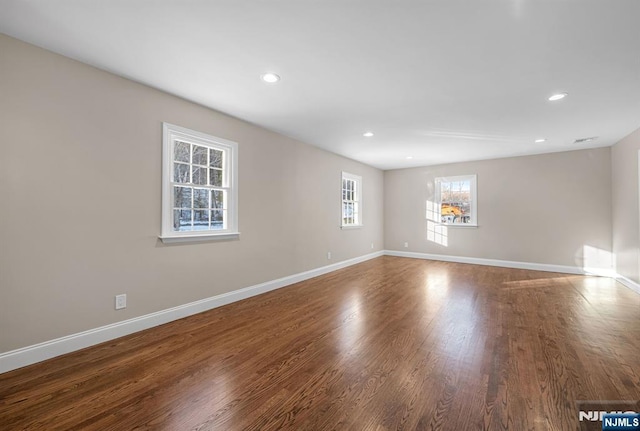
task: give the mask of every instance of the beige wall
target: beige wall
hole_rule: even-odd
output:
[[[640,284],[640,237],[639,188],[638,155],[640,148],[640,128],[612,147],[612,181],[613,219],[613,250],[615,255],[617,273],[635,282]]]
[[[593,255],[597,254],[600,261],[606,260],[611,251],[611,189],[610,148],[599,149],[500,159],[389,171],[385,171],[385,249],[546,264],[584,267],[584,247],[588,245],[589,265],[594,263]],[[478,228],[451,227],[447,228],[447,247],[427,240],[426,200],[434,200],[434,181],[436,177],[461,175],[477,174],[478,200]],[[408,242],[410,247],[404,248],[404,242]]]
[[[0,216],[0,353],[149,313],[381,250],[383,245],[383,172],[307,145],[150,88],[0,35],[0,182],[2,201]],[[235,241],[166,245],[159,241],[161,206],[161,129],[164,121],[239,142],[239,225],[242,239]],[[363,176],[365,228],[352,230],[340,230],[340,178],[342,169]],[[114,311],[114,294],[128,293],[128,309]],[[331,262],[326,259],[327,250],[333,253]]]

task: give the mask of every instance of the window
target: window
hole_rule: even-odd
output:
[[[342,227],[362,227],[362,177],[344,172],[342,174]]]
[[[477,179],[476,175],[464,175],[466,176],[445,177],[435,178],[437,206],[436,207],[439,211],[437,217],[440,223],[449,225],[472,226],[477,226]]]
[[[239,235],[237,217],[237,143],[166,123],[163,123],[163,193],[162,236],[163,242],[238,238]]]

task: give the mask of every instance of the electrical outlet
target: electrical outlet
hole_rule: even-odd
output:
[[[408,248],[409,247],[409,243],[407,242],[405,242],[404,245],[405,248]]]
[[[331,252],[327,252],[327,259],[330,260],[331,258]]]
[[[126,303],[127,301],[126,294],[115,295],[115,309],[117,310],[126,308]]]
[[[371,249],[374,249],[374,244],[372,241],[371,245]]]

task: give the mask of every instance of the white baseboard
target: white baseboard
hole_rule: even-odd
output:
[[[639,294],[640,294],[640,284],[639,284],[628,278],[621,275],[617,274],[615,278],[619,282],[630,289]]]
[[[285,277],[175,307],[108,325],[0,354],[0,373],[6,372],[127,335],[157,326],[244,299],[274,290],[384,255],[442,261],[532,270],[573,274],[606,276],[614,278],[622,284],[640,294],[640,284],[608,270],[598,270],[590,271],[579,267],[489,259],[386,250],[377,252]]]
[[[386,250],[384,255],[403,257],[431,260],[471,264],[511,268],[523,269],[573,274],[579,274],[583,275],[588,273],[583,269],[578,267],[546,264],[510,261],[491,259],[432,254],[413,252],[409,252]]]
[[[6,372],[91,346],[199,313],[280,288],[384,255],[384,251],[380,251],[333,264],[274,280],[164,310],[93,329],[18,349],[0,354],[0,373]]]
[[[618,274],[613,269],[591,268],[582,268],[574,266],[568,266],[534,263],[478,258],[464,257],[401,251],[385,250],[384,255],[403,257],[471,264],[512,268],[533,270],[583,275],[589,275],[613,278],[640,295],[640,284]]]

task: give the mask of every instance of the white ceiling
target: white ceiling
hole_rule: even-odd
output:
[[[393,0],[52,0],[0,0],[0,31],[33,44],[166,91],[339,154],[385,169],[549,152],[612,145],[640,126],[640,0]],[[279,74],[283,80],[270,86],[258,78],[268,70]],[[547,97],[556,92],[566,92],[570,95],[560,102],[548,102]],[[573,144],[575,139],[598,135],[598,140],[582,145]],[[369,130],[376,134],[369,139],[361,135]],[[535,138],[547,138],[546,143],[534,143]]]

